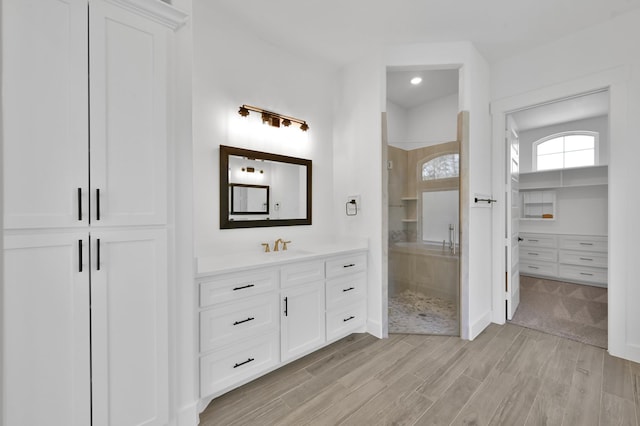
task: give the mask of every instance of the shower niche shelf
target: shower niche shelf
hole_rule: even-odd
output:
[[[404,223],[417,223],[417,205],[418,197],[401,197],[402,202],[403,200],[405,217],[402,221]]]

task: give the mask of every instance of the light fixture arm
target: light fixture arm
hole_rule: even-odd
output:
[[[299,124],[301,130],[306,131],[310,128],[309,127],[305,120],[304,120],[289,116],[280,114],[257,107],[249,105],[243,104],[239,109],[238,113],[244,117],[248,116],[251,111],[261,114],[262,119],[264,123],[267,123],[274,127],[280,127],[281,124],[287,127],[293,122]]]

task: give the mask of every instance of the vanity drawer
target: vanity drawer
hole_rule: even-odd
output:
[[[321,259],[320,261],[300,262],[283,266],[281,269],[281,289],[299,284],[309,283],[315,281],[324,280],[324,263]]]
[[[583,266],[565,265],[559,265],[559,276],[564,279],[581,281],[596,284],[600,284],[606,286],[607,280],[607,269],[601,268],[592,268]]]
[[[558,271],[557,267],[557,263],[545,263],[543,262],[537,263],[520,261],[520,273],[524,275],[532,274],[533,275],[549,276],[552,277],[557,276]]]
[[[553,249],[545,249],[525,247],[521,247],[519,251],[520,251],[520,258],[524,261],[534,261],[557,262],[557,250]]]
[[[555,235],[540,234],[526,234],[524,233],[519,236],[524,240],[520,242],[520,246],[532,247],[553,248],[557,248],[557,241]]]
[[[364,295],[366,291],[366,272],[359,272],[359,273],[331,279],[326,281],[326,304],[327,310],[342,305],[350,304],[364,299]]]
[[[202,397],[210,395],[235,385],[239,382],[257,375],[279,364],[279,343],[277,331],[261,335],[207,355],[200,358],[200,393]]]
[[[231,342],[247,338],[253,335],[277,330],[279,326],[279,302],[278,295],[269,293],[260,295],[221,305],[200,312],[200,351],[204,352],[223,347]]]
[[[262,270],[250,273],[230,274],[217,277],[200,282],[199,292],[200,300],[200,306],[203,307],[234,300],[276,290],[279,276],[277,268],[272,270]]]
[[[566,264],[577,265],[606,268],[608,265],[608,257],[606,253],[601,253],[573,251],[561,250],[559,258],[560,263]]]
[[[361,327],[364,326],[366,319],[366,305],[364,301],[362,302],[341,308],[328,311],[326,318],[327,341],[333,340],[347,335]]]
[[[347,274],[365,271],[367,266],[367,258],[366,253],[360,253],[358,254],[330,259],[326,261],[326,277],[331,278]]]
[[[576,236],[564,235],[560,237],[560,248],[565,249],[603,252],[608,252],[608,237],[588,236]]]

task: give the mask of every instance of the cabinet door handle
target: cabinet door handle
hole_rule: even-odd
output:
[[[349,287],[351,288],[344,289],[341,291],[346,292],[351,291],[355,289],[354,287]]]
[[[578,244],[585,246],[591,246],[594,244],[592,243],[581,242]]]
[[[357,266],[353,263],[345,265],[343,265],[343,268],[347,268]]]
[[[351,320],[355,318],[354,316],[351,316],[345,319],[343,319],[343,322],[346,322]]]
[[[532,266],[528,266],[528,268],[533,269],[540,269],[538,267]]]
[[[97,188],[96,191],[96,220],[100,221],[100,189]]]
[[[78,220],[81,221],[82,221],[82,190],[81,188],[77,188],[78,214]]]
[[[585,258],[581,257],[578,259],[586,261],[593,261],[593,259],[591,258]]]
[[[256,286],[253,284],[249,284],[247,285],[233,288],[233,291],[235,291],[250,288]]]
[[[591,273],[587,273],[581,272],[580,275],[589,276],[593,276],[593,274]]]
[[[83,244],[82,240],[78,240],[79,260],[79,265],[78,272],[83,272]]]
[[[285,317],[288,316],[288,297],[285,297],[284,300],[284,305],[285,303],[284,309],[284,313]]]
[[[533,256],[537,256],[540,254],[538,253],[533,253],[529,252],[528,254]]]
[[[100,239],[97,239],[96,254],[96,263],[97,261],[96,269],[99,271],[101,267],[101,256]]]
[[[233,367],[233,368],[237,368],[241,366],[251,362],[255,360],[254,358],[248,358],[247,360],[239,363],[236,363]]]
[[[235,321],[233,324],[234,326],[237,325],[251,321],[255,319],[254,317],[250,317],[244,320],[239,321]]]

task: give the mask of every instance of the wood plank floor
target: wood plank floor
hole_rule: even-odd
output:
[[[510,324],[501,326],[493,324],[471,343],[455,337],[396,334],[381,340],[365,334],[352,335],[220,397],[214,400],[200,416],[201,426],[246,425],[557,425],[571,426],[594,425],[637,425],[640,414],[640,365],[610,356],[602,349]]]

